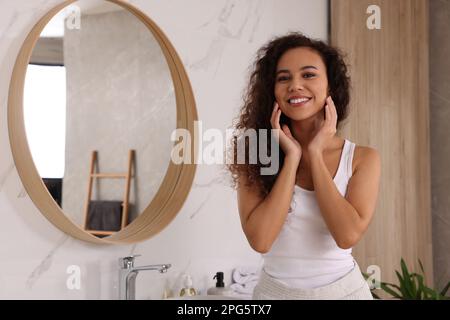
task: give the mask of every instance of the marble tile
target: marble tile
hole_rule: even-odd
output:
[[[1,191],[7,179],[10,175],[11,173],[14,169],[14,164],[10,164],[7,168],[0,176],[0,191]]]
[[[201,211],[205,204],[209,201],[210,197],[210,193],[208,193],[197,209],[196,209],[191,213],[189,214],[190,218],[191,219],[195,218],[197,214]]]
[[[38,281],[41,276],[50,269],[52,263],[53,257],[57,251],[69,238],[69,236],[63,236],[63,237],[48,254],[34,270],[28,278],[26,282],[26,286],[31,289],[34,285],[36,281]]]

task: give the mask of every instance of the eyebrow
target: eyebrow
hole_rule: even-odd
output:
[[[314,66],[305,66],[300,69],[302,71],[306,69],[310,69],[310,68],[318,70],[318,68]],[[277,74],[286,72],[287,73],[291,72],[290,71],[286,69],[282,69],[280,70],[279,70],[275,73]]]

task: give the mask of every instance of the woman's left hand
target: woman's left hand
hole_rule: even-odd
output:
[[[325,120],[318,118],[315,124],[315,136],[311,141],[308,146],[308,150],[311,154],[313,152],[321,154],[327,145],[330,140],[334,137],[336,133],[337,119],[337,113],[336,108],[333,101],[331,97],[326,98],[325,113]]]

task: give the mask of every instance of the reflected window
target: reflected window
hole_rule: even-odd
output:
[[[63,178],[64,174],[65,154],[66,109],[66,74],[64,66],[55,66],[29,65],[26,75],[24,101],[24,116],[26,132],[31,152],[38,171],[42,178]]]

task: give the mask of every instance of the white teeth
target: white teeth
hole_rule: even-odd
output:
[[[309,100],[311,99],[309,98],[302,98],[298,99],[291,99],[290,98],[289,103],[294,104],[296,104],[308,101]]]

